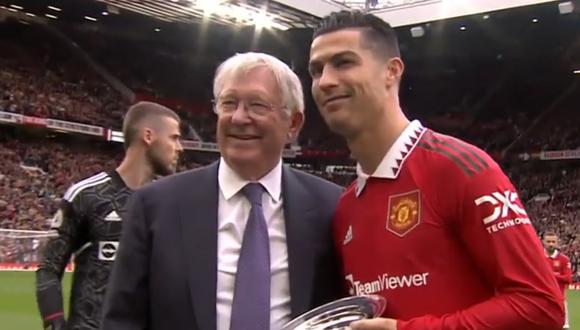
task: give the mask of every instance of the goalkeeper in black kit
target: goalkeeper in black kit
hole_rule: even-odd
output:
[[[36,274],[36,297],[45,329],[84,329],[100,329],[101,310],[110,274],[119,244],[123,219],[126,213],[127,203],[132,192],[152,180],[157,176],[169,175],[175,172],[178,159],[182,149],[180,142],[180,118],[171,110],[158,104],[149,102],[139,102],[130,108],[125,117],[123,124],[125,156],[121,164],[111,173],[102,172],[72,185],[64,195],[60,209],[55,216],[52,227],[59,234],[48,242],[43,252],[43,259]],[[74,254],[75,265],[68,318],[64,315],[61,282],[64,269]]]

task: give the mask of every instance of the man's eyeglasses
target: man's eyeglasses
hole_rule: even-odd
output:
[[[282,108],[267,102],[258,100],[241,100],[234,98],[224,98],[212,101],[213,105],[214,112],[217,114],[223,113],[228,114],[234,113],[240,105],[240,102],[243,106],[243,109],[248,112],[248,114],[256,115],[260,116],[276,110]]]

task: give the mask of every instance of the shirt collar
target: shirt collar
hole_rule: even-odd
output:
[[[375,171],[375,172],[370,175],[364,173],[359,163],[357,166],[357,183],[356,196],[358,197],[363,190],[369,177],[376,177],[381,178],[396,179],[405,161],[410,154],[425,131],[426,130],[418,120],[411,121],[388,151]]]
[[[111,178],[114,184],[120,189],[124,189],[133,190],[128,187],[123,179],[116,169],[111,172],[107,174],[111,177]]]
[[[221,191],[225,199],[228,200],[236,194],[247,184],[251,182],[243,179],[230,167],[222,157],[220,160],[218,172],[218,183]],[[281,159],[278,164],[268,173],[257,181],[263,186],[274,201],[278,202],[281,197],[282,162]]]
[[[556,248],[553,253],[550,255],[549,255],[547,250],[545,250],[546,257],[547,256],[551,258],[554,259],[558,256],[559,252]]]

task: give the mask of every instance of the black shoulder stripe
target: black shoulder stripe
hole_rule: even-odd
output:
[[[439,153],[443,155],[452,161],[465,173],[470,177],[471,177],[475,174],[474,170],[473,170],[466,166],[466,164],[460,159],[457,156],[442,148],[437,146],[433,146],[429,144],[422,141],[417,145],[427,150]]]
[[[474,158],[482,165],[484,169],[486,169],[490,167],[489,163],[487,162],[466,143],[458,139],[452,137],[452,141],[456,143],[455,144],[457,147],[462,149],[466,152],[470,154]]]
[[[450,149],[459,155],[460,155],[463,160],[470,164],[476,173],[480,172],[489,167],[475,152],[466,146],[462,146],[459,141],[454,140],[450,141],[443,139],[438,139],[437,137],[429,136],[427,139],[428,142],[436,146],[441,145],[446,147]],[[477,159],[481,160],[479,163],[473,159]],[[470,155],[473,156],[475,157],[470,157]]]

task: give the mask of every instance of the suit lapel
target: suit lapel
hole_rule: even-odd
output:
[[[217,275],[217,245],[218,211],[218,183],[217,176],[219,163],[216,163],[198,171],[192,178],[183,191],[179,205],[182,241],[183,242],[193,307],[199,329],[216,329],[216,297]]]
[[[312,303],[312,290],[314,271],[314,249],[312,245],[313,240],[309,238],[312,231],[312,218],[316,216],[316,198],[310,194],[306,187],[301,183],[291,169],[284,165],[282,177],[282,184],[284,203],[284,214],[286,226],[286,233],[288,256],[291,303],[291,311],[292,317],[296,317],[309,309]]]

